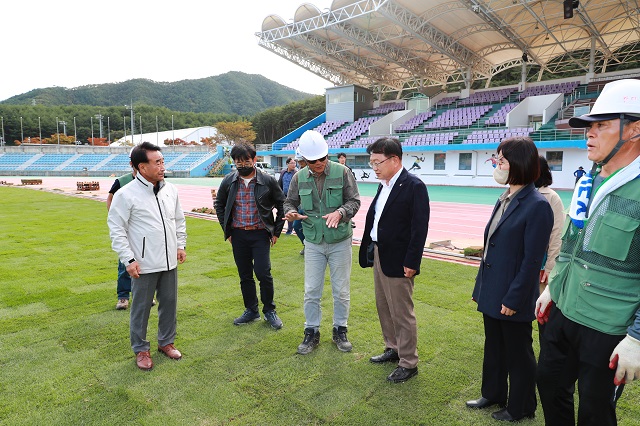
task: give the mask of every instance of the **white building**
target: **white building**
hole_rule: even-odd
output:
[[[171,146],[171,141],[180,139],[188,143],[193,142],[202,146],[202,138],[209,138],[217,135],[217,128],[210,126],[179,129],[165,131],[139,134],[137,133],[132,136],[128,135],[113,142],[110,146],[128,146],[137,145],[143,142],[149,142],[161,146]]]

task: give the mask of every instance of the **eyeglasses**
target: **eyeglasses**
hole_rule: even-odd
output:
[[[235,162],[236,167],[253,167],[253,163],[249,162],[245,162],[239,163],[241,162]]]
[[[382,161],[378,162],[370,162],[368,163],[372,169],[377,169],[380,165],[381,164],[394,157],[390,157]]]
[[[314,164],[319,161],[320,162],[324,162],[327,158],[326,154],[324,157],[314,160],[310,160],[306,159],[305,161],[310,164]]]

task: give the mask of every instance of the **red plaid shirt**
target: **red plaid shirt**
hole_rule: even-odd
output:
[[[254,176],[247,186],[242,178],[238,176],[238,190],[236,196],[232,214],[232,227],[237,228],[243,228],[249,226],[256,226],[260,229],[266,229],[260,218],[258,209],[255,202],[254,191],[256,183],[256,177]]]

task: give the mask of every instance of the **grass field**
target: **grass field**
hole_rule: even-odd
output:
[[[110,250],[104,203],[29,189],[0,187],[0,282],[0,425],[101,425],[124,424],[153,425],[294,425],[317,424],[367,425],[496,425],[489,411],[466,410],[464,402],[479,396],[483,338],[481,317],[470,298],[476,268],[424,259],[422,275],[417,278],[414,297],[419,327],[419,376],[403,384],[393,385],[384,380],[394,365],[374,365],[367,359],[384,349],[373,298],[372,272],[353,265],[349,337],[355,347],[351,353],[340,353],[331,342],[331,288],[325,288],[320,346],[307,357],[295,354],[303,333],[303,261],[297,236],[282,236],[271,253],[278,313],[286,326],[274,332],[264,321],[241,327],[232,326],[232,321],[243,309],[237,274],[229,243],[224,242],[218,222],[188,218],[188,259],[179,269],[178,333],[176,344],[185,357],[177,363],[153,351],[155,366],[151,373],[137,370],[128,337],[128,311],[115,311],[116,254]],[[629,384],[618,406],[620,425],[640,425],[640,384]],[[156,313],[153,309],[148,336],[153,349],[156,344]],[[543,425],[542,412],[539,406],[536,419],[522,424]]]

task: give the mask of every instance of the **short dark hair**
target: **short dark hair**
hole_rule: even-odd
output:
[[[342,157],[346,157],[345,158],[347,157],[346,153],[342,152],[338,153],[337,152],[337,157],[338,159]]]
[[[496,151],[504,157],[509,163],[509,176],[506,183],[516,185],[526,185],[535,182],[538,178],[540,174],[540,166],[538,150],[531,138],[527,137],[519,136],[505,139],[500,143]]]
[[[160,147],[149,142],[142,142],[142,143],[134,147],[131,153],[130,161],[133,167],[137,170],[139,170],[139,164],[148,162],[147,151],[163,151]]]
[[[253,145],[245,143],[238,143],[233,146],[230,153],[231,158],[235,161],[238,160],[244,161],[245,160],[251,160],[255,159],[256,155],[256,151]]]
[[[368,154],[376,153],[377,154],[382,154],[387,158],[395,156],[401,159],[403,154],[402,150],[402,146],[399,140],[400,139],[388,137],[384,137],[377,140],[371,144],[365,149]]]
[[[544,156],[540,155],[539,158],[540,172],[540,176],[535,182],[535,186],[538,188],[542,187],[549,186],[553,183],[552,175],[547,161]]]
[[[286,164],[288,164],[294,160],[293,158],[289,157],[286,159]]]

